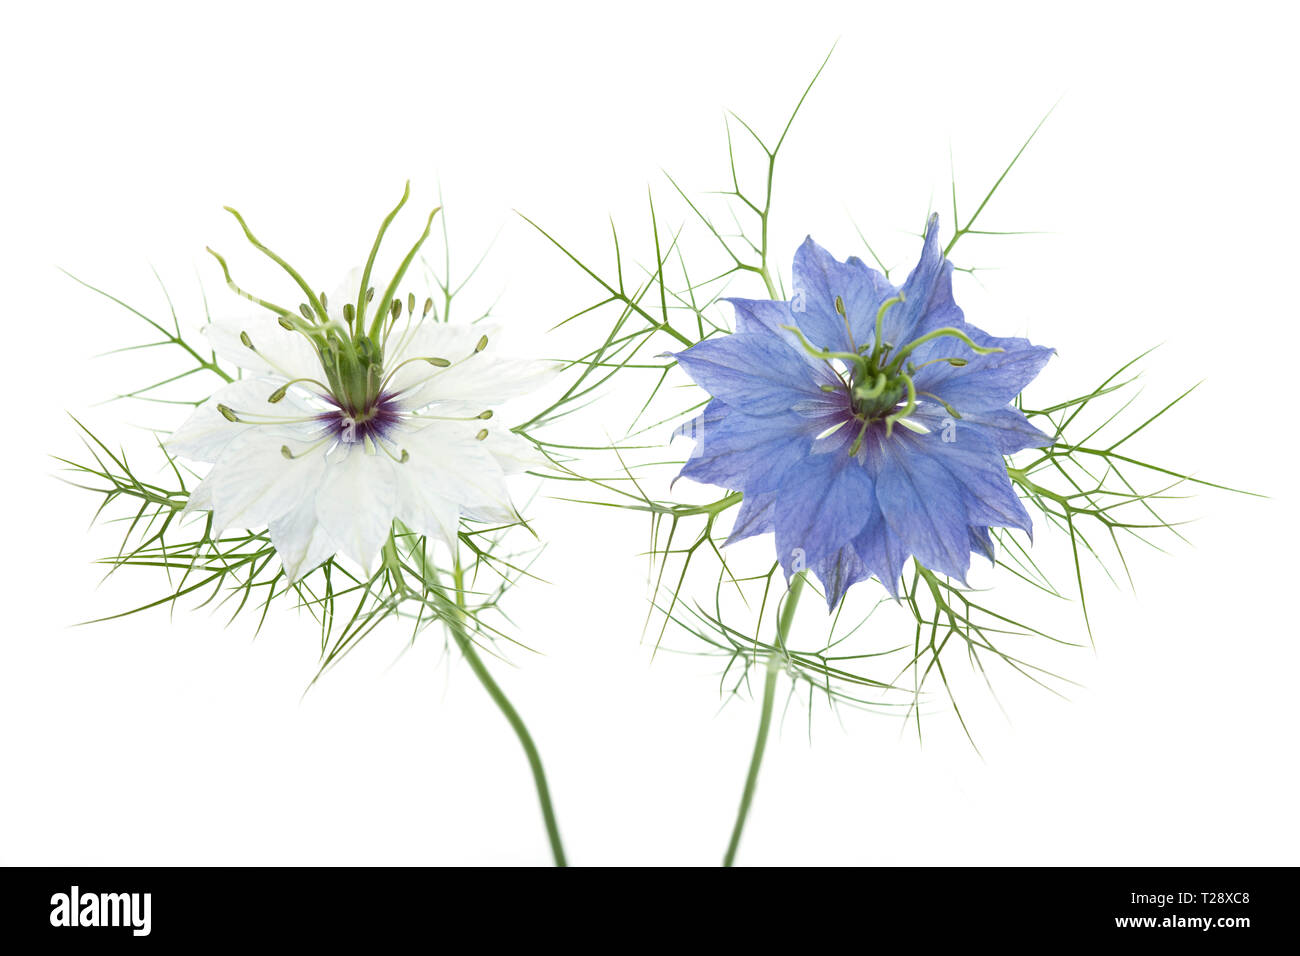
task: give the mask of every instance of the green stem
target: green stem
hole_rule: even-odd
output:
[[[798,572],[792,580],[777,625],[777,642],[780,653],[773,653],[768,656],[759,727],[739,808],[723,863],[723,867],[732,867],[753,798],[769,734],[779,672],[786,657],[786,641],[804,581],[804,573]]]
[[[567,863],[546,777],[539,752],[522,718],[487,669],[464,625],[463,570],[457,560],[454,571],[455,601],[453,612],[441,615],[458,647],[473,672],[509,723],[525,752],[533,778],[555,865],[566,868]],[[391,536],[384,550],[384,560],[396,569],[400,568],[395,540]],[[420,574],[429,583],[429,569],[422,554],[412,554]],[[407,529],[399,523],[401,530]]]
[[[560,867],[568,866],[565,855],[547,781],[539,753],[521,717],[489,672],[468,636],[460,626],[453,626],[451,630],[454,639],[472,670],[511,726],[524,750],[531,769],[555,864]]]

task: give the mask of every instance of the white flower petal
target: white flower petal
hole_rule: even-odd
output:
[[[531,442],[506,428],[489,428],[488,435],[481,443],[491,453],[507,476],[522,473],[526,471],[553,467],[549,459]]]
[[[295,507],[269,524],[270,536],[282,563],[287,579],[291,583],[313,570],[338,550],[336,544],[317,519],[315,497],[308,494],[303,496]]]
[[[168,453],[196,461],[215,462],[230,442],[252,426],[227,420],[217,408],[221,404],[252,419],[308,417],[315,411],[298,402],[291,393],[277,404],[267,402],[268,397],[282,385],[283,381],[277,378],[261,377],[240,380],[222,387],[192,414],[164,443]]]
[[[381,450],[370,455],[362,445],[341,446],[332,453],[324,471],[324,477],[315,496],[316,514],[321,526],[337,544],[341,551],[368,571],[389,535],[395,511],[396,492],[395,463]]]
[[[260,528],[292,510],[303,497],[303,491],[319,484],[326,465],[323,448],[312,449],[314,442],[289,429],[246,426],[244,433],[231,442],[213,467],[205,482],[211,484],[215,528],[223,530],[230,527]],[[286,458],[283,451],[286,447],[293,457]]]
[[[482,440],[476,440],[477,423],[432,422],[416,430],[404,431],[395,439],[410,454],[407,462],[396,466],[401,479],[398,512],[405,522],[407,515],[420,522],[426,521],[418,517],[428,497],[432,496],[456,503],[461,513],[477,520],[492,521],[512,521],[517,516],[504,481],[504,470]]]
[[[422,383],[410,387],[402,400],[412,407],[422,407],[435,402],[462,402],[487,408],[529,393],[547,384],[559,371],[559,364],[522,359],[502,359],[485,355],[477,355],[446,368],[426,368]]]
[[[195,487],[191,491],[181,515],[182,520],[195,515],[200,512],[211,511],[213,507],[212,498],[212,484],[204,479]]]
[[[443,542],[450,548],[455,549],[459,528],[460,510],[458,504],[436,493],[424,478],[423,473],[407,468],[405,464],[396,466],[394,472],[397,482],[397,517],[413,531]]]
[[[276,319],[266,315],[257,315],[242,319],[216,320],[204,326],[203,331],[219,358],[257,374],[277,377],[284,381],[303,378],[323,379],[324,374],[316,351],[304,335],[283,328]],[[241,333],[247,335],[255,348],[251,349],[242,343]]]
[[[394,372],[388,388],[392,392],[402,392],[415,389],[432,376],[442,375],[448,370],[435,367],[422,360],[430,358],[441,358],[453,363],[482,361],[483,355],[491,352],[494,339],[499,330],[499,326],[486,324],[478,325],[450,324],[433,321],[422,321],[395,332],[389,338],[387,365]],[[485,334],[490,342],[484,353],[475,353],[476,345]]]

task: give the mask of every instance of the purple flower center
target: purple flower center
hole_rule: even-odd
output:
[[[402,418],[402,409],[395,397],[387,393],[383,393],[370,400],[366,407],[358,409],[350,408],[331,398],[335,408],[319,416],[336,439],[344,444],[362,443],[368,440],[388,439]]]

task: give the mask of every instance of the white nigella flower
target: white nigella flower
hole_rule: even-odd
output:
[[[317,295],[286,265],[310,300],[295,313],[256,299],[273,313],[242,320],[214,321],[205,330],[216,354],[249,374],[214,393],[165,444],[174,455],[213,465],[192,495],[185,512],[212,511],[214,535],[232,527],[267,528],[291,582],[339,552],[369,570],[388,539],[394,520],[454,548],[461,516],[494,523],[518,520],[504,479],[544,461],[531,444],[493,420],[493,406],[534,389],[554,373],[551,364],[500,356],[497,326],[449,324],[430,318],[431,300],[417,317],[415,295],[407,296],[405,317],[397,288],[416,249],[379,297],[368,283],[374,252],[364,270],[355,270],[334,296]],[[285,265],[250,235],[255,245]]]

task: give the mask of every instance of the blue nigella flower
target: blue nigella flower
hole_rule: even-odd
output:
[[[965,581],[972,551],[993,558],[992,526],[1032,531],[1030,519],[1009,480],[1003,455],[1052,443],[1011,403],[1054,352],[1019,338],[998,338],[967,324],[951,293],[952,266],[939,249],[937,215],[928,222],[921,259],[900,289],[855,256],[842,263],[808,238],[798,250],[793,265],[794,295],[790,301],[728,299],[736,311],[736,333],[702,342],[675,356],[686,373],[713,397],[701,415],[678,431],[698,441],[680,475],[744,494],[729,542],[772,531],[787,580],[803,567],[818,575],[832,610],[850,585],[875,575],[896,598],[903,566],[910,556],[932,570]]]

